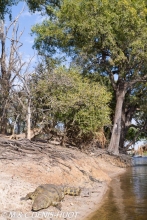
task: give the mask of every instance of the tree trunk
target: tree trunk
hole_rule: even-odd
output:
[[[116,100],[117,101],[115,111],[114,123],[113,126],[112,133],[109,146],[108,149],[108,151],[116,155],[119,154],[119,146],[121,131],[121,125],[122,111],[123,101],[124,103],[125,91],[123,90],[119,91],[117,91]]]
[[[31,137],[31,100],[28,100],[28,106],[27,119],[27,139],[29,139],[30,141]]]
[[[14,136],[16,131],[17,125],[17,121],[20,115],[17,115],[15,119],[13,127],[12,136]]]
[[[119,146],[122,150],[124,148],[126,135],[127,131],[126,116],[125,105],[123,105],[122,110],[121,125],[121,132],[119,144]]]
[[[124,105],[122,109],[122,114],[121,129],[121,133],[119,146],[120,148],[124,148],[124,146],[126,138],[127,133],[131,124],[132,119],[136,111],[137,105],[137,104],[126,105],[128,104],[126,103],[124,103]]]
[[[6,134],[7,126],[7,110],[8,106],[7,105],[9,94],[9,89],[7,73],[6,64],[6,60],[5,45],[6,37],[4,33],[4,23],[1,19],[0,24],[0,32],[1,48],[1,52],[0,61],[1,61],[0,65],[1,71],[0,69],[1,74],[0,79],[1,83],[0,88],[1,86],[1,93],[2,97],[1,104],[0,119],[1,129],[1,133]]]
[[[20,134],[20,130],[21,128],[20,124],[20,120],[18,120],[17,123],[17,133]]]
[[[119,146],[122,150],[123,149],[125,145],[126,131],[125,125],[122,120],[121,124],[122,123],[121,129],[121,133],[120,137]]]
[[[11,24],[7,27],[4,26],[4,21],[0,19],[0,91],[1,95],[0,112],[0,125],[1,133],[6,133],[7,131],[8,125],[7,127],[8,121],[8,115],[9,111],[10,101],[9,96],[10,98],[10,92],[13,85],[13,83],[17,75],[20,71],[22,68],[24,64],[20,62],[20,56],[18,52],[19,48],[23,45],[20,42],[20,38],[23,32],[21,32],[19,36],[18,33],[18,28],[17,26],[19,17],[22,12],[10,23]],[[9,46],[9,54],[7,53],[6,46],[6,41],[9,39],[11,43]],[[9,36],[9,32],[12,26],[13,26],[11,33],[11,38],[7,37]]]
[[[5,107],[7,103],[8,102],[4,103],[2,101],[2,106],[1,107],[3,108],[2,113],[0,117],[1,118],[0,123],[1,125],[0,130],[1,134],[7,134],[7,121],[8,123],[7,114],[7,108]]]

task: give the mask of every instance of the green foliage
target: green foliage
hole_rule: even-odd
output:
[[[147,90],[147,84],[145,83],[138,83],[134,88],[131,93],[129,97],[127,97],[127,102],[129,102],[131,106],[135,106],[136,110],[134,114],[133,115],[134,120],[135,118],[136,126],[136,132],[140,131],[140,136],[139,134],[138,139],[146,139],[147,137],[147,103],[147,98],[146,94]],[[136,136],[135,132],[134,134],[134,138]]]
[[[0,19],[4,20],[4,18],[6,14],[9,14],[11,20],[12,12],[11,10],[13,5],[17,5],[18,3],[22,1],[22,2],[25,1],[27,4],[30,10],[30,11],[34,12],[37,11],[41,11],[42,14],[47,13],[50,15],[52,15],[52,6],[53,8],[58,7],[60,7],[60,0],[4,0],[0,0]]]
[[[143,153],[143,156],[146,156],[147,158],[147,151]]]
[[[55,122],[52,124],[56,125],[58,122],[63,122],[67,129],[71,128],[72,126],[76,126],[81,133],[85,133],[98,131],[100,129],[105,125],[110,124],[110,118],[109,120],[110,110],[108,104],[111,98],[111,94],[107,91],[105,87],[100,85],[99,83],[92,83],[87,79],[82,78],[77,69],[72,69],[68,70],[63,68],[59,68],[51,72],[42,74],[41,78],[35,82],[35,79],[32,80],[33,84],[32,90],[34,99],[33,100],[37,112],[40,112],[40,116],[43,117],[44,115],[49,118],[47,123]]]
[[[138,129],[133,127],[129,128],[126,138],[126,140],[130,141],[134,139],[135,136],[138,131]]]
[[[62,1],[59,0],[26,0],[27,3],[30,10],[34,12],[37,10],[43,12],[44,12],[44,8],[46,12],[46,13],[50,14],[51,11],[52,13],[52,9],[50,8],[54,7],[58,7],[60,6],[60,2]]]
[[[17,4],[19,1],[20,0],[0,0],[0,19],[2,19],[3,21],[5,14],[9,14],[11,20],[11,8],[12,6]]]
[[[137,0],[137,1],[126,0],[120,1],[115,0],[111,1],[105,0],[101,1],[93,0],[75,0],[77,1],[64,0],[60,10],[53,9],[56,16],[55,20],[45,20],[42,25],[38,25],[34,26],[33,31],[37,35],[36,42],[36,48],[42,51],[45,50],[50,53],[54,53],[57,47],[61,47],[64,51],[84,54],[93,61],[92,66],[96,58],[100,61],[109,57],[107,60],[107,64],[109,68],[118,67],[118,64],[125,71],[128,65],[136,64],[143,59],[147,58],[146,48],[147,42],[147,25],[146,20],[147,10],[144,1]],[[118,73],[125,77],[127,72],[122,71]],[[131,74],[133,75],[127,74],[128,79],[138,73]]]
[[[57,48],[65,52],[71,56],[80,58],[81,64],[84,74],[86,69],[90,74],[97,73],[109,78],[114,91],[117,103],[117,96],[120,91],[129,94],[126,98],[125,103],[129,109],[135,103],[135,99],[138,104],[140,103],[138,91],[135,96],[134,90],[139,90],[139,84],[147,79],[146,69],[147,67],[147,12],[146,1],[138,0],[111,0],[113,1],[105,0],[77,0],[73,1],[69,0],[64,0],[59,11],[55,8],[53,14],[56,19],[51,20],[50,18],[42,23],[44,24],[34,26],[32,30],[36,35],[35,46],[42,55],[45,51],[49,56],[53,56],[57,52]],[[115,81],[115,73],[118,79]],[[118,112],[122,112],[121,108]],[[111,144],[115,146],[117,144]],[[116,114],[117,109],[115,111]]]

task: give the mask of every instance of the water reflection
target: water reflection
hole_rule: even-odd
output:
[[[120,176],[114,180],[112,181],[110,189],[103,204],[99,210],[91,217],[87,220],[147,220],[147,166],[134,166],[136,167],[129,168],[126,173]]]

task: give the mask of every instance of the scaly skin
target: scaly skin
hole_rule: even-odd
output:
[[[76,196],[80,195],[81,189],[79,188],[69,187],[65,187],[57,186],[53,184],[45,184],[37,187],[35,191],[27,194],[26,197],[22,198],[21,199],[21,200],[25,200],[30,199],[34,200],[32,207],[33,212],[34,211],[38,211],[42,209],[47,208],[52,205],[52,206],[56,206],[57,208],[61,209],[61,205],[60,201],[64,198],[64,195],[71,195]]]
[[[80,195],[81,189],[80,188],[68,187],[64,187],[64,195],[65,195],[79,196]]]

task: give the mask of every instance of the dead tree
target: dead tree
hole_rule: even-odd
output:
[[[31,113],[32,113],[31,109],[31,105],[32,95],[29,86],[30,79],[31,73],[28,72],[29,67],[33,58],[30,58],[30,60],[26,65],[26,67],[23,74],[22,73],[21,75],[19,71],[15,70],[18,78],[21,84],[16,86],[21,88],[20,89],[18,93],[16,91],[15,94],[16,98],[19,102],[20,104],[23,108],[23,110],[26,116],[27,132],[27,136],[26,134],[27,139],[31,140]],[[20,64],[21,62],[21,57],[20,59]]]
[[[18,20],[23,10],[22,10],[18,16],[12,21],[8,27],[5,27],[4,22],[5,21],[0,20],[0,94],[1,92],[0,99],[1,104],[0,115],[0,132],[4,134],[7,133],[8,112],[10,101],[10,93],[17,75],[15,71],[17,68],[17,72],[21,70],[24,66],[25,62],[20,63],[18,57],[19,57],[19,53],[18,52],[22,44],[20,41],[21,35],[22,37],[23,32],[18,33]],[[9,52],[10,53],[6,53],[6,48],[7,42],[10,43]],[[8,34],[12,28],[12,34],[10,38]]]

